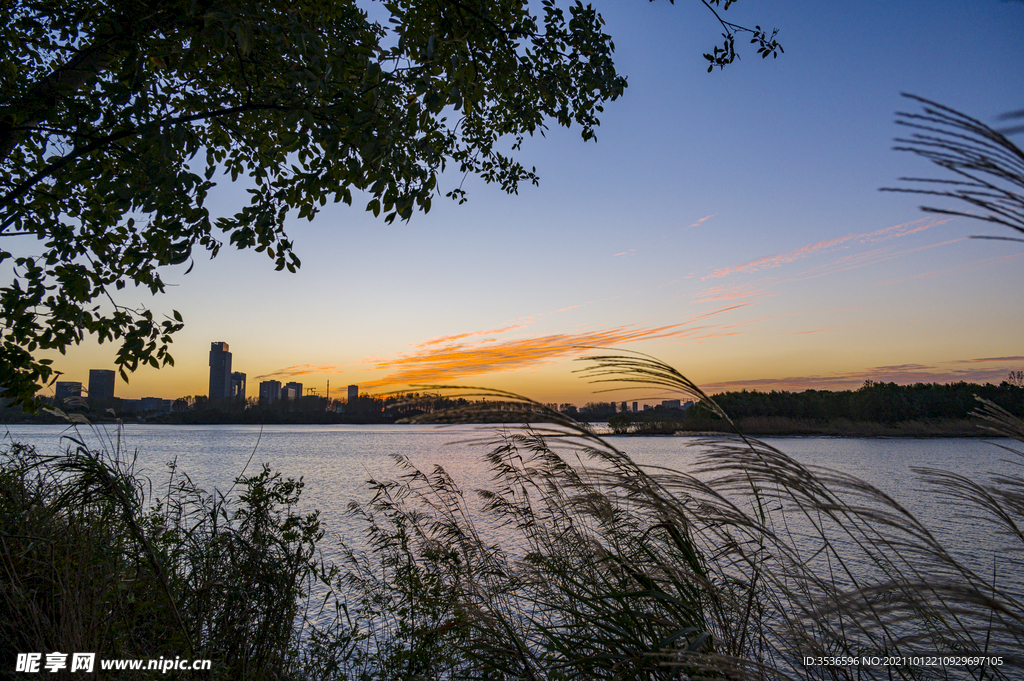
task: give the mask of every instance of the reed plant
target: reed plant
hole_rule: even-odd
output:
[[[934,470],[917,470],[933,499],[999,537],[1006,547],[986,564],[948,546],[892,496],[852,476],[801,464],[772,446],[737,433],[701,440],[701,456],[693,471],[641,468],[604,437],[538,403],[507,393],[473,389],[460,396],[488,396],[491,402],[441,414],[440,421],[487,422],[500,412],[533,425],[501,430],[487,442],[494,486],[468,496],[441,467],[425,473],[401,458],[403,476],[392,482],[372,482],[376,495],[371,504],[351,510],[366,521],[371,542],[366,553],[351,552],[340,587],[355,614],[353,627],[374,641],[358,659],[363,678],[597,679],[847,679],[1021,679],[1024,612],[1021,594],[1024,482],[1018,475],[980,481]],[[701,390],[668,365],[641,354],[593,357],[586,373],[598,381],[624,381],[676,391],[731,421]],[[979,403],[979,416],[993,434],[1024,440],[1024,423],[991,404]],[[856,658],[856,666],[805,664],[805,657]],[[485,539],[494,523],[501,527],[502,543]],[[863,664],[864,657],[894,658],[894,664]],[[959,666],[942,657],[968,660]]]

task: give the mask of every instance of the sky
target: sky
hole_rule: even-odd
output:
[[[128,294],[163,316],[179,310],[186,323],[171,347],[174,367],[140,369],[115,387],[119,397],[206,395],[210,342],[226,341],[253,397],[261,380],[297,381],[341,399],[350,383],[375,394],[438,382],[513,390],[544,402],[657,401],[669,395],[632,390],[601,394],[575,374],[590,348],[644,352],[673,365],[708,391],[854,389],[866,380],[898,382],[1002,381],[1010,370],[1024,369],[1024,320],[1015,293],[1024,287],[1024,244],[968,238],[996,230],[976,220],[923,214],[919,195],[880,192],[903,176],[936,177],[942,171],[911,155],[893,151],[896,112],[920,109],[901,92],[927,97],[994,125],[999,114],[1024,107],[1020,86],[1024,79],[1024,3],[995,0],[860,1],[739,1],[724,15],[737,24],[778,28],[785,55],[764,61],[741,39],[740,61],[709,74],[702,56],[721,39],[714,17],[697,1],[594,0],[616,45],[616,65],[630,80],[624,97],[607,105],[595,143],[581,141],[579,128],[556,128],[525,143],[519,158],[541,176],[513,197],[472,177],[464,182],[470,201],[460,206],[439,197],[430,213],[390,226],[356,206],[330,205],[311,222],[293,219],[288,229],[303,265],[298,273],[277,272],[267,255],[225,248],[216,259],[166,271],[166,295]],[[89,341],[54,359],[62,380],[88,381],[89,368],[114,368],[115,346]],[[211,196],[212,213],[233,213],[245,202],[244,185],[223,177]],[[439,183],[442,194],[463,181],[446,174]]]

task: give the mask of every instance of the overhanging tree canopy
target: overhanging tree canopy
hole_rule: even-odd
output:
[[[283,226],[290,212],[311,219],[328,200],[352,203],[354,189],[369,193],[368,209],[388,222],[430,209],[439,173],[450,166],[516,193],[520,182],[537,182],[534,171],[498,149],[513,148],[553,120],[562,126],[579,125],[584,139],[592,139],[603,103],[621,96],[627,83],[612,64],[613,44],[596,9],[576,2],[564,9],[551,0],[543,0],[537,14],[522,0],[389,0],[381,5],[391,15],[386,27],[374,22],[351,0],[162,0],[124,1],[50,0],[0,3],[0,236],[36,239],[21,256],[0,248],[0,263],[7,281],[1,289],[0,394],[30,406],[38,385],[54,375],[48,360],[35,357],[40,350],[63,350],[93,333],[100,341],[120,340],[117,362],[123,377],[141,363],[172,363],[166,347],[183,322],[177,311],[161,322],[148,310],[119,306],[115,294],[129,283],[162,292],[161,267],[186,263],[198,247],[215,256],[223,242],[267,253],[281,270],[300,266]],[[204,202],[219,172],[250,179],[250,202],[232,216],[211,216]],[[721,19],[725,44],[706,57],[712,66],[731,63],[736,26]],[[782,49],[759,28],[750,32],[763,57]],[[726,9],[735,0],[708,0],[709,9]],[[461,188],[446,195],[464,201]]]

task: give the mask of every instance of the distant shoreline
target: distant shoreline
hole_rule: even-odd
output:
[[[891,437],[937,438],[960,437],[983,438],[1001,436],[980,426],[980,421],[973,419],[943,419],[907,421],[888,424],[844,419],[819,420],[776,417],[753,416],[733,420],[742,434],[753,437]],[[717,437],[735,434],[723,428],[715,431],[707,421],[698,425],[669,421],[655,422],[635,422],[639,428],[625,432],[606,431],[607,435],[638,436],[694,436]],[[245,423],[228,419],[198,423],[177,423],[167,420],[138,421],[126,419],[125,424],[175,426],[216,425],[391,425],[394,421],[348,419],[344,422],[297,419],[282,423]],[[20,419],[3,419],[0,424],[69,425],[69,422],[51,414],[20,415]],[[89,421],[97,425],[112,425],[118,422],[108,417]],[[459,425],[498,425],[494,423],[479,422]]]
[[[797,419],[786,417],[774,417],[754,416],[734,420],[741,434],[755,437],[802,436],[845,437],[916,437],[920,438],[975,437],[980,438],[1001,436],[982,427],[977,419],[945,419],[904,421],[891,424],[843,419],[825,420]],[[731,434],[728,430],[710,431],[705,424],[689,428],[682,424],[663,423],[651,423],[651,428],[640,428],[635,431],[615,433],[628,436],[645,435],[712,436]]]

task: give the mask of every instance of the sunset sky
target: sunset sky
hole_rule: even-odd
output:
[[[995,0],[738,1],[725,16],[740,24],[779,28],[785,55],[763,62],[743,39],[740,62],[709,75],[702,54],[719,41],[720,28],[699,1],[594,0],[615,40],[618,69],[630,78],[625,97],[607,105],[596,143],[583,143],[577,129],[555,129],[524,144],[520,159],[540,173],[540,187],[524,186],[516,197],[469,177],[464,183],[470,201],[461,207],[440,197],[429,214],[389,226],[356,206],[329,206],[311,223],[295,219],[290,230],[303,266],[298,273],[276,272],[265,254],[224,249],[219,257],[167,272],[168,294],[121,299],[146,303],[162,315],[179,310],[187,323],[172,345],[175,367],[140,370],[115,388],[119,397],[206,395],[210,342],[229,342],[235,370],[247,373],[249,396],[257,396],[260,379],[294,380],[341,398],[350,382],[375,392],[443,382],[509,389],[546,401],[662,399],[654,393],[627,392],[599,395],[573,374],[584,346],[640,351],[670,362],[710,392],[731,389],[855,388],[866,381],[1002,381],[1010,370],[1024,369],[1024,318],[1018,296],[1024,285],[1024,244],[970,239],[970,235],[999,233],[982,222],[933,216],[919,211],[923,196],[879,192],[905,176],[941,176],[929,163],[892,150],[896,112],[920,110],[902,91],[938,101],[996,126],[998,114],[1024,108],[1024,3]],[[116,347],[89,342],[55,361],[65,380],[88,381],[89,368],[112,368]],[[213,213],[232,213],[245,202],[244,186],[223,178],[214,195]],[[443,176],[441,193],[460,185],[460,175]]]

